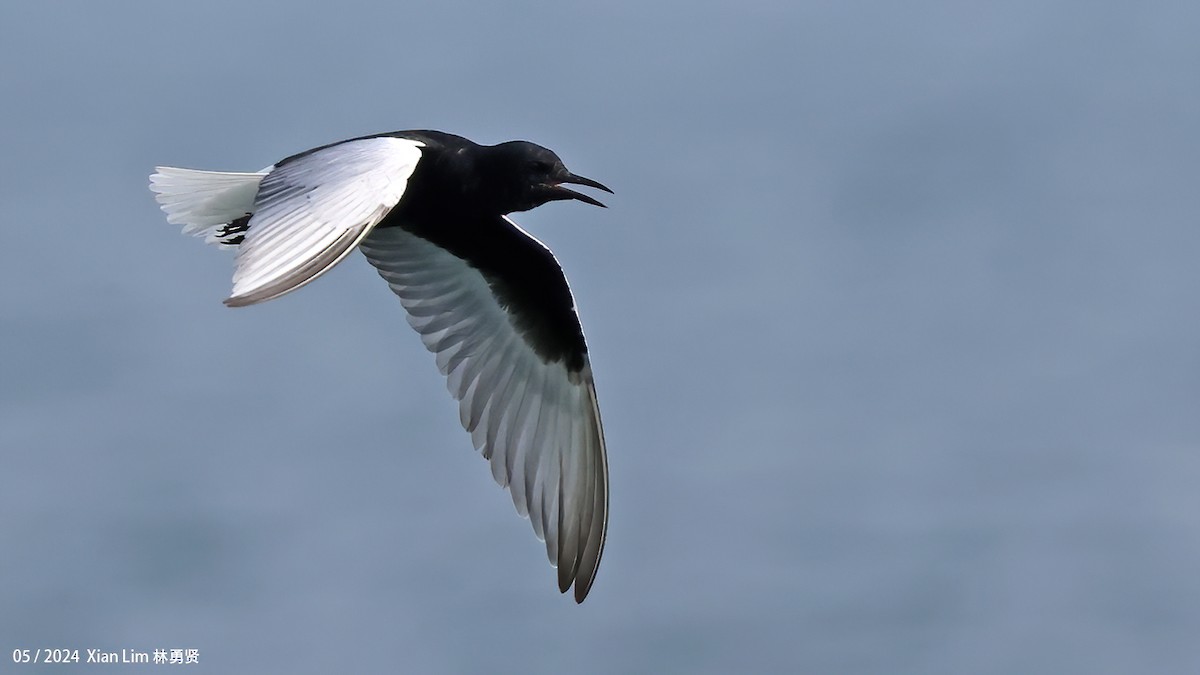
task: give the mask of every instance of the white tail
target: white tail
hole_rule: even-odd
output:
[[[246,225],[243,221],[240,229],[224,227],[252,213],[260,183],[273,167],[252,173],[206,171],[160,166],[150,177],[150,186],[169,223],[183,225],[183,233],[198,236],[205,236],[208,243],[231,245],[240,242]]]

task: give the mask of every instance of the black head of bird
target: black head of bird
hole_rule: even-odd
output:
[[[603,202],[564,186],[564,184],[581,185],[613,193],[610,189],[597,181],[571,173],[556,154],[548,149],[527,141],[512,141],[492,146],[486,154],[486,170],[490,177],[502,177],[493,187],[496,192],[495,199],[503,205],[504,213],[527,211],[552,201],[565,200],[577,200],[604,208]]]

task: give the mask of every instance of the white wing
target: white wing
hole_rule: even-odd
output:
[[[284,160],[272,169],[260,183],[245,238],[238,248],[231,297],[224,302],[231,306],[243,306],[270,300],[309,283],[343,259],[402,198],[408,180],[421,156],[421,142],[395,137],[375,137],[338,143]]]
[[[460,418],[476,446],[489,461],[497,483],[508,487],[519,514],[530,518],[537,536],[545,541],[550,562],[558,567],[559,588],[564,592],[574,583],[576,600],[581,602],[591,588],[602,553],[606,534],[608,501],[606,452],[591,368],[584,356],[581,369],[571,371],[564,360],[543,359],[517,327],[514,308],[501,306],[486,275],[449,251],[397,227],[372,231],[359,246],[401,300],[411,323],[435,358],[453,396],[460,401]],[[504,236],[523,237],[518,245],[546,247],[505,218],[514,230]],[[546,254],[566,289],[560,270],[547,249]]]

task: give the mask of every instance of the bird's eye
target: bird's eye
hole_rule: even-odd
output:
[[[548,173],[552,168],[550,163],[546,161],[542,160],[536,160],[531,163],[531,167],[535,172],[542,173]]]

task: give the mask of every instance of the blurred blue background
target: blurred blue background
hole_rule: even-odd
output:
[[[1200,7],[1193,3],[1045,2],[920,2],[294,3],[6,3],[0,7],[0,232],[0,650],[6,673],[109,671],[102,666],[13,666],[13,648],[199,648],[200,663],[186,672],[1003,673],[1200,673],[1200,226]],[[590,341],[611,455],[612,517],[604,566],[584,606],[558,594],[542,548],[472,449],[440,376],[379,276],[357,255],[304,291],[247,311],[225,309],[231,259],[168,226],[145,185],[154,164],[252,171],[302,149],[356,135],[406,128],[441,128],[487,144],[520,137],[554,148],[572,169],[615,188],[608,211],[559,202],[517,219],[556,251],[571,280]]]

